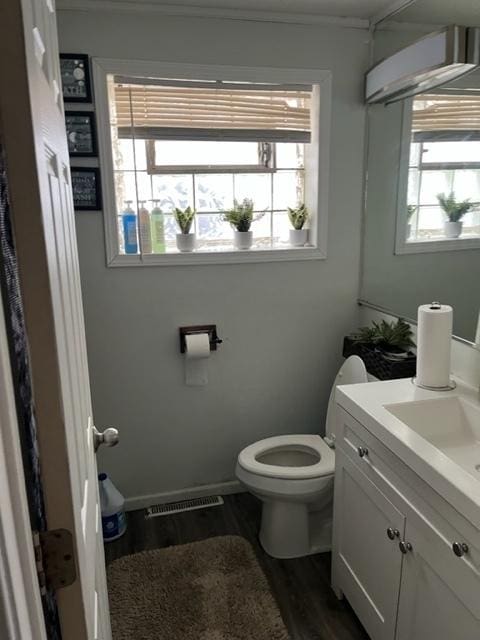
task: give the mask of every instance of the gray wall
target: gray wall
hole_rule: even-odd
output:
[[[480,269],[480,249],[401,255],[394,255],[399,163],[399,153],[401,138],[402,102],[388,106],[374,105],[369,108],[369,124],[368,183],[361,298],[389,310],[394,314],[416,319],[418,305],[437,300],[454,307],[454,333],[473,342],[480,303],[478,289],[478,281]],[[375,37],[376,58],[380,59],[412,40],[418,38],[420,34],[380,32]]]
[[[130,498],[234,479],[235,458],[242,447],[261,438],[277,434],[323,432],[328,393],[341,358],[342,336],[356,325],[361,223],[364,108],[362,104],[363,72],[367,65],[368,39],[365,31],[307,26],[174,17],[144,14],[58,12],[61,51],[82,52],[101,57],[237,65],[316,68],[333,70],[333,118],[332,125],[328,257],[326,261],[184,267],[106,268],[102,219],[98,213],[78,213],[77,223],[91,381],[96,423],[100,428],[113,424],[121,430],[121,444],[117,449],[100,453],[99,466],[109,472],[123,493]],[[224,343],[209,361],[209,386],[197,388],[184,386],[183,362],[178,350],[177,327],[184,324],[216,323]]]

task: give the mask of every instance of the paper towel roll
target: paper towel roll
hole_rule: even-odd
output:
[[[200,386],[208,384],[207,361],[210,356],[210,342],[208,333],[199,333],[197,334],[187,334],[185,338],[186,345],[185,360],[185,381],[188,386]]]
[[[444,388],[450,385],[451,346],[453,322],[453,311],[450,306],[433,303],[429,305],[421,305],[418,309],[417,358],[417,372],[416,381],[418,385],[435,388]]]

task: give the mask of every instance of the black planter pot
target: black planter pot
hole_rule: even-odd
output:
[[[380,380],[390,380],[394,379],[414,377],[416,373],[416,355],[410,352],[405,358],[399,359],[385,353],[380,348],[370,344],[361,343],[353,340],[348,336],[344,337],[343,352],[343,356],[346,358],[352,355],[358,355],[364,362],[368,372]]]

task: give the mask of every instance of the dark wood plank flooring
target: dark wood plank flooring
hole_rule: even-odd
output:
[[[330,554],[326,553],[290,560],[277,560],[270,557],[263,551],[257,539],[261,510],[261,504],[258,499],[246,492],[223,497],[226,503],[222,506],[146,519],[144,509],[128,513],[128,530],[122,538],[106,545],[106,564],[121,556],[141,551],[202,540],[213,536],[230,535],[241,535],[251,543],[271,587],[292,640],[368,640],[368,636],[346,601],[338,601],[330,586]]]

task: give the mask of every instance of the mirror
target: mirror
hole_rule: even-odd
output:
[[[362,273],[360,295],[361,300],[407,319],[416,319],[418,305],[437,300],[454,308],[454,334],[469,341],[474,341],[480,305],[480,67],[472,72],[425,94],[388,105],[371,105],[368,109],[368,155],[366,179],[365,218]],[[459,1],[457,9],[446,9],[447,3],[439,3],[437,17],[431,0],[419,0],[394,19],[421,23],[424,14],[430,16],[425,30],[377,30],[374,40],[374,60],[379,61],[432,30],[431,23],[457,24],[480,26],[480,9],[468,4],[475,15],[466,14],[466,2]]]

